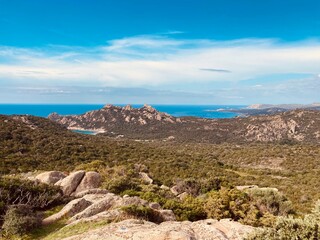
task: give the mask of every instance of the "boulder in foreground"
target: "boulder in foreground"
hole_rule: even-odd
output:
[[[116,223],[112,223],[97,229],[88,231],[82,234],[81,234],[66,238],[63,240],[93,240],[97,239],[102,240],[124,240],[128,239],[151,240],[207,240],[239,240],[244,238],[248,234],[255,228],[249,226],[243,225],[237,222],[234,222],[226,219],[221,221],[210,219],[194,222],[184,221],[186,222],[181,222],[171,221],[158,224],[146,221],[133,219],[129,219]]]

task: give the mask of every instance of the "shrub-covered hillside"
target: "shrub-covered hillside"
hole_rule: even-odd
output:
[[[255,143],[238,145],[234,144],[195,144],[155,141],[151,142],[139,142],[127,140],[116,140],[103,136],[93,136],[83,135],[71,132],[57,124],[46,119],[28,116],[18,116],[14,117],[0,116],[0,169],[2,174],[24,172],[38,170],[54,170],[71,171],[78,165],[95,161],[101,161],[110,167],[122,165],[131,166],[138,163],[145,165],[151,177],[160,184],[173,185],[178,179],[193,179],[197,181],[218,178],[226,185],[245,185],[254,184],[263,187],[276,187],[290,199],[298,213],[307,211],[320,196],[318,189],[320,185],[318,178],[320,171],[320,149],[318,145],[306,144],[270,144]]]

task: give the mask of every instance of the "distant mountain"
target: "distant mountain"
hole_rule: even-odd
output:
[[[243,116],[247,116],[266,115],[275,114],[279,113],[298,109],[313,110],[320,110],[320,103],[315,103],[311,104],[305,104],[307,105],[299,104],[281,104],[277,105],[265,104],[254,104],[242,109],[227,109],[221,111],[228,112],[232,112],[240,114]]]
[[[277,114],[270,115],[254,116],[244,118],[240,117],[229,119],[207,119],[191,117],[185,117],[177,118],[165,113],[160,112],[148,105],[136,109],[129,106],[121,107],[108,105],[101,109],[93,111],[80,115],[76,115],[62,116],[55,113],[50,115],[48,118],[70,129],[94,130],[98,130],[109,136],[141,140],[169,140],[199,142],[219,143],[226,142],[254,142],[259,141],[263,142],[290,141],[320,143],[320,111],[308,110],[304,110],[283,111],[279,108]]]
[[[319,108],[320,110],[320,103],[313,103],[311,104],[279,104],[275,105],[269,104],[254,104],[247,107],[247,109],[265,109],[276,108],[290,110],[298,109],[302,109]]]
[[[181,122],[179,118],[176,118],[166,113],[159,112],[155,109],[149,105],[145,105],[140,108],[134,108],[129,105],[122,107],[115,106],[111,105],[105,105],[102,109],[88,112],[84,114],[80,115],[76,115],[62,116],[55,113],[49,115],[48,118],[61,124],[71,129],[88,129],[92,130],[103,131],[108,129],[112,129],[119,130],[123,127],[127,128],[131,126],[137,127],[152,126],[160,124],[162,125],[179,123]]]

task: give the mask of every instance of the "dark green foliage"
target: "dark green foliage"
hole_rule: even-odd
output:
[[[156,211],[152,209],[149,207],[138,205],[129,205],[121,208],[121,210],[128,214],[130,216],[148,221],[154,222],[156,223],[160,223],[164,221],[160,214]]]
[[[247,215],[251,208],[250,200],[249,196],[245,193],[241,191],[234,189],[229,190],[227,189],[222,189],[222,190],[209,193],[208,198],[205,205],[205,208],[209,218],[220,219],[227,218],[231,218],[237,221],[246,218]]]
[[[16,178],[0,178],[0,198],[1,202],[3,202],[8,205],[15,204],[32,204],[32,207],[42,209],[52,204],[55,204],[63,200],[62,193],[59,187],[52,186],[32,181],[16,179]]]
[[[35,209],[44,209],[55,205],[60,203],[64,200],[62,194],[61,190],[57,187],[51,186],[48,185],[26,180],[21,180],[13,178],[0,178],[0,217],[5,213],[6,209],[9,205],[25,204],[29,204]]]
[[[221,180],[218,178],[198,179],[190,178],[186,178],[188,179],[181,179],[177,180],[175,184],[179,192],[186,192],[191,195],[195,196],[206,193],[212,190],[219,190],[221,187]]]
[[[140,190],[140,188],[138,184],[132,181],[129,181],[132,179],[125,177],[118,177],[120,178],[110,180],[106,185],[105,184],[106,189],[110,190],[112,193],[119,194],[127,190]]]
[[[275,225],[275,227],[271,228],[266,228],[257,230],[245,239],[247,240],[262,240],[266,239],[271,240],[290,240],[294,239],[301,240],[316,240],[320,239],[320,214],[311,214],[302,219],[298,219],[282,217],[279,217]]]
[[[103,187],[114,193],[118,194],[122,194],[124,191],[131,190],[139,191],[141,189],[139,185],[141,182],[138,176],[138,172],[136,172],[132,166],[128,165],[130,166],[119,166],[111,168],[104,168],[99,171],[104,177],[104,180]]]
[[[250,189],[248,192],[249,196],[254,200],[256,205],[262,213],[263,212],[267,212],[273,215],[278,216],[286,216],[289,214],[294,214],[294,211],[292,207],[292,203],[281,193],[275,189],[270,188],[258,189],[260,188],[256,189]]]
[[[255,231],[246,238],[246,240],[262,240],[266,239],[271,240],[290,240],[294,239],[301,240],[316,240],[320,239],[320,200],[318,200],[311,214],[306,215],[304,218],[280,217],[278,219],[274,227],[272,228],[265,228],[259,229]]]
[[[214,191],[209,193],[204,205],[204,208],[209,218],[220,219],[226,218],[230,218],[236,221],[239,221],[245,224],[255,226],[271,226],[275,220],[275,216],[273,212],[268,209],[261,209],[262,205],[257,204],[263,199],[261,198],[255,198],[251,196],[245,192],[234,189],[228,189],[224,188],[219,191]],[[278,202],[274,201],[273,204],[279,204]]]
[[[18,204],[20,205],[13,205],[9,207],[4,217],[4,222],[2,228],[4,235],[4,236],[8,237],[13,236],[21,236],[29,232],[40,225],[41,221],[41,219],[32,209],[29,205],[24,205]]]
[[[110,188],[119,193],[129,189],[139,190],[140,183],[133,175],[134,185],[125,183],[133,178],[128,178],[119,174],[114,175],[108,172],[108,168],[123,166],[123,172],[130,171],[132,165],[139,164],[146,166],[148,173],[158,185],[164,184],[170,187],[179,179],[186,179],[187,183],[191,193],[201,194],[213,189],[218,189],[218,185],[226,187],[230,186],[255,184],[261,187],[265,186],[278,188],[292,203],[292,207],[300,214],[304,213],[311,209],[311,203],[320,197],[318,176],[320,175],[320,149],[318,144],[293,144],[287,145],[272,143],[221,144],[165,142],[161,141],[147,142],[138,142],[126,140],[116,140],[103,136],[89,136],[73,133],[60,126],[45,119],[27,116],[28,121],[37,128],[32,128],[18,119],[14,121],[13,117],[0,116],[0,173],[14,173],[31,171],[35,169],[42,170],[54,170],[71,171],[80,164],[82,168],[106,173],[104,179],[105,187]],[[210,179],[219,179],[220,183],[211,185]]]
[[[166,202],[163,206],[164,208],[173,210],[173,211],[177,217],[177,220],[182,221],[187,220],[191,221],[195,221],[204,219],[208,218],[203,206],[204,202],[200,199],[191,197],[188,197],[182,201],[178,201],[173,199],[166,201]]]

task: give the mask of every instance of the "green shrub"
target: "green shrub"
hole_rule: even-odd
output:
[[[176,181],[175,185],[179,192],[186,192],[191,195],[195,196],[206,193],[212,190],[219,190],[221,187],[221,180],[218,178],[198,179],[191,178],[187,178],[188,179],[183,179],[176,180]]]
[[[3,232],[6,237],[15,236],[15,235],[20,236],[21,236],[27,233],[40,225],[41,221],[41,219],[32,209],[29,205],[24,205],[20,204],[18,205],[11,205],[8,209],[4,217],[4,222],[2,228]]]
[[[182,201],[178,201],[173,199],[168,200],[163,206],[163,208],[167,209],[171,209],[174,213],[179,221],[189,220],[190,221],[195,221],[205,219],[207,218],[207,215],[203,207],[204,204],[202,200],[191,196],[188,196],[187,198]]]
[[[127,195],[131,197],[136,196],[140,196],[142,192],[131,189],[130,189],[123,191],[121,194],[121,196]]]
[[[254,200],[256,205],[259,209],[260,211],[264,213],[268,212],[276,216],[286,216],[289,214],[293,214],[294,212],[292,205],[292,203],[281,193],[277,190],[272,188],[256,188],[258,189],[252,188],[254,189],[249,189],[248,192],[249,196]]]
[[[159,223],[163,222],[163,218],[161,216],[158,212],[154,210],[149,207],[138,205],[129,205],[121,208],[121,210],[128,214],[130,216],[152,222]]]
[[[60,204],[64,202],[64,198],[60,188],[32,181],[18,179],[12,178],[6,178],[0,177],[0,217],[5,214],[7,206],[12,205],[23,204],[27,204],[31,205],[35,209],[44,209]]]
[[[106,167],[106,163],[100,160],[96,160],[88,163],[84,163],[79,165],[74,169],[77,170],[94,171],[98,171],[99,173],[100,169],[101,169]]]
[[[266,239],[271,240],[279,240],[277,239],[286,240],[290,240],[294,239],[301,240],[316,240],[320,239],[320,233],[319,229],[320,223],[320,201],[318,201],[315,206],[311,214],[306,215],[303,219],[299,218],[295,219],[291,217],[279,217],[274,227],[272,228],[265,228],[257,230],[251,234],[245,239],[249,240],[262,240]]]
[[[158,191],[157,193],[151,192],[141,192],[139,196],[143,199],[149,202],[156,202],[163,206],[170,198],[166,192]],[[172,196],[171,197],[172,199]]]
[[[301,240],[310,240],[314,239],[315,240],[320,239],[319,229],[319,225],[302,219],[296,219],[283,217],[279,217],[276,224],[274,228],[270,228],[262,229],[257,230],[246,238],[246,240],[266,240],[264,239],[273,240],[290,240],[294,239]]]
[[[241,191],[234,189],[228,190],[230,189],[224,189],[212,192],[208,194],[208,198],[205,205],[205,209],[207,213],[209,218],[220,219],[227,218],[231,218],[236,221],[240,220],[245,218],[248,212],[251,210],[250,205],[250,200],[249,196],[245,193]]]
[[[113,179],[112,179],[103,186],[111,192],[117,194],[122,194],[122,192],[124,192],[128,190],[133,190],[138,191],[141,189],[138,183],[135,181],[126,176],[122,176],[124,177],[120,177]]]

